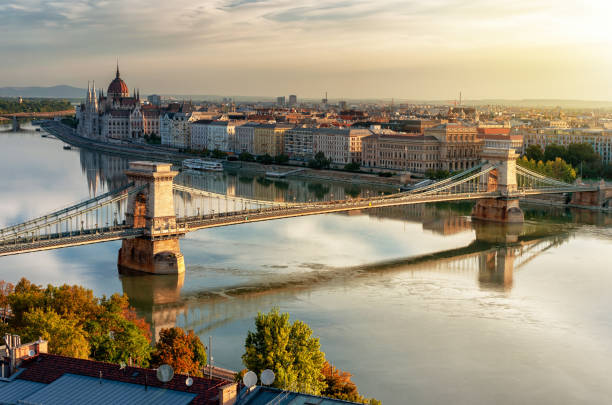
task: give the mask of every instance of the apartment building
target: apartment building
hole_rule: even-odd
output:
[[[369,129],[342,129],[320,128],[315,131],[313,139],[313,153],[323,152],[327,158],[331,159],[332,163],[337,164],[345,164],[353,162],[361,162],[362,143],[362,139],[373,134]]]
[[[263,155],[268,154],[271,156],[276,156],[284,153],[284,133],[293,127],[289,125],[277,124],[261,124],[255,127],[254,126],[253,143],[254,155]]]
[[[286,131],[284,134],[284,151],[291,159],[295,160],[308,161],[314,157],[313,146],[314,133],[317,130],[313,128],[295,127]]]
[[[362,156],[361,165],[364,167],[372,167],[396,170],[408,171],[418,173],[423,173],[429,170],[437,170],[442,168],[440,160],[440,143],[434,136],[414,135],[381,135],[373,134],[362,139]]]
[[[566,129],[558,128],[542,128],[538,129],[524,129],[520,132],[523,136],[523,152],[528,147],[535,144],[539,145],[544,149],[551,144],[556,144],[566,146],[572,143],[587,143],[591,145],[596,153],[600,156],[604,164],[612,163],[612,129],[570,128]]]

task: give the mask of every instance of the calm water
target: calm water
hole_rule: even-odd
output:
[[[187,269],[184,277],[119,277],[115,263],[120,242],[109,243],[0,258],[0,278],[14,282],[23,276],[39,284],[79,283],[93,289],[97,295],[124,291],[155,329],[175,325],[195,330],[205,342],[212,335],[215,364],[240,370],[244,340],[256,311],[266,311],[275,306],[308,323],[321,340],[323,350],[334,365],[351,372],[361,392],[390,404],[488,403],[509,404],[540,404],[609,403],[612,396],[612,227],[612,217],[589,212],[524,207],[528,222],[517,229],[469,221],[470,204],[448,204],[392,208],[354,214],[333,214],[249,224],[194,232],[180,242]],[[124,180],[125,159],[79,150],[63,151],[61,142],[28,130],[17,133],[0,132],[0,227],[17,222],[119,186]],[[209,174],[198,176],[182,174],[179,181],[198,187],[252,197],[279,200],[325,199],[384,191],[318,181],[288,180],[271,182],[248,173]]]

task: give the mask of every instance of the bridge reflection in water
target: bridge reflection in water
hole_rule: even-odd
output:
[[[148,275],[124,274],[120,275],[124,293],[128,295],[131,303],[151,324],[156,337],[161,329],[177,325],[191,330],[200,335],[205,335],[222,326],[238,320],[252,317],[256,309],[268,308],[286,300],[293,300],[301,293],[315,290],[327,285],[341,285],[346,286],[364,283],[374,278],[396,273],[419,272],[424,273],[449,273],[476,280],[481,289],[505,293],[512,289],[514,272],[542,253],[561,244],[568,239],[570,234],[566,231],[542,231],[532,224],[500,224],[470,220],[468,216],[461,215],[461,206],[440,208],[432,205],[393,207],[364,212],[374,218],[392,218],[422,223],[423,229],[445,235],[466,232],[474,232],[475,238],[468,246],[415,256],[343,268],[330,268],[297,275],[278,275],[273,280],[209,289],[181,294],[185,275]],[[470,212],[470,206],[466,204],[464,211]]]

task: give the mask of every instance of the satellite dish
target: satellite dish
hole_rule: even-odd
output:
[[[28,354],[31,358],[32,357],[36,355],[36,351],[34,350],[29,350]]]
[[[243,383],[244,383],[246,387],[250,388],[256,385],[257,381],[257,376],[253,371],[249,371],[244,375],[243,379]]]
[[[193,379],[191,377],[187,377],[186,381],[185,382],[186,386],[191,387],[193,384]]]
[[[273,371],[269,369],[265,369],[267,370],[262,371],[260,378],[262,384],[266,385],[270,385],[274,382],[275,378],[275,375]]]
[[[173,369],[170,365],[166,364],[162,364],[157,370],[156,375],[158,380],[165,383],[173,379],[174,371]]]

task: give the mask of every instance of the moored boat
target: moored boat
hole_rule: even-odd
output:
[[[212,171],[222,171],[223,167],[221,163],[217,161],[211,161],[199,159],[185,159],[182,163],[184,168],[195,170]]]

